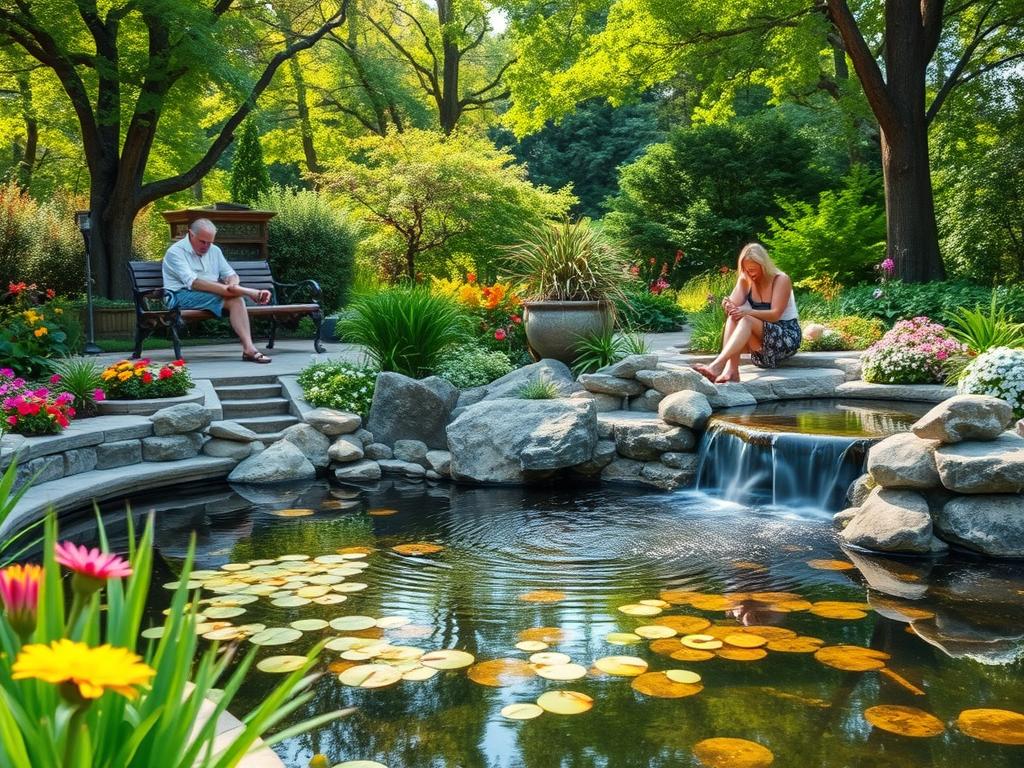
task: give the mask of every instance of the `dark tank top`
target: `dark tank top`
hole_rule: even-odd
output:
[[[771,310],[771,301],[765,302],[754,301],[752,297],[752,290],[748,290],[746,301],[753,310]],[[774,284],[777,275],[773,277],[770,289],[772,291]]]

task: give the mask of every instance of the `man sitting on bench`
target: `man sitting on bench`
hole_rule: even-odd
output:
[[[242,361],[258,363],[270,363],[271,359],[256,348],[252,340],[249,317],[244,304],[248,299],[262,305],[271,301],[271,291],[246,288],[240,285],[238,275],[227,262],[220,248],[214,244],[216,226],[209,219],[196,219],[189,227],[186,237],[172,244],[165,253],[162,266],[163,285],[172,295],[177,306],[182,309],[204,309],[221,318],[226,310],[231,324],[242,345]]]

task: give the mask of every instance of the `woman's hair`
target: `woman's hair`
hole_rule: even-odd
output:
[[[743,275],[743,264],[744,260],[750,260],[760,265],[767,276],[772,277],[781,273],[781,271],[775,264],[764,247],[758,243],[749,243],[741,249],[737,263],[737,272]]]

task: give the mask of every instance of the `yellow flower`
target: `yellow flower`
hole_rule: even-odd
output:
[[[108,369],[104,371],[101,375],[101,379],[105,381],[110,379],[117,375],[116,371],[108,368]]]
[[[63,309],[58,307],[53,310],[56,315],[62,315],[63,313]]]
[[[139,694],[135,686],[146,685],[155,673],[140,657],[125,648],[118,648],[107,645],[91,648],[85,644],[61,638],[49,645],[35,644],[24,646],[19,653],[12,668],[12,678],[16,680],[27,679],[37,679],[54,684],[70,684],[77,687],[77,694],[84,699],[97,699],[109,690],[133,699]]]
[[[119,373],[117,378],[121,381],[126,381],[132,378],[134,372],[127,370]]]
[[[35,330],[34,335],[38,338],[48,333],[48,329],[44,326],[42,326]]]
[[[459,289],[458,296],[458,300],[463,304],[469,307],[477,307],[480,303],[480,292],[478,288],[470,284],[466,284]]]
[[[124,371],[132,368],[133,367],[132,363],[128,361],[125,361],[119,364],[118,364],[116,369],[120,371]]]

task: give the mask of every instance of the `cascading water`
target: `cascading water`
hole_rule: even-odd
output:
[[[702,439],[696,489],[710,492],[726,500],[741,503],[762,503],[836,511],[845,506],[845,496],[850,484],[863,472],[867,451],[874,442],[890,434],[906,430],[927,407],[910,404],[891,406],[879,403],[844,403],[840,401],[778,403],[744,410],[723,411],[712,419]]]

